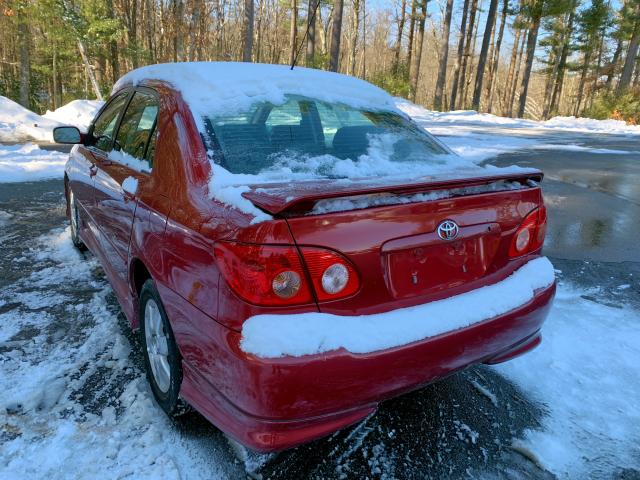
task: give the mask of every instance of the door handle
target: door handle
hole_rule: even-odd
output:
[[[98,174],[98,169],[96,165],[94,164],[92,164],[89,168],[89,172],[91,177],[93,177]]]

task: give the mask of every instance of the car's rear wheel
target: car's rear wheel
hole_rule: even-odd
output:
[[[188,408],[179,397],[179,393],[182,379],[181,357],[176,345],[174,336],[161,300],[153,282],[150,278],[143,285],[140,296],[139,320],[142,345],[147,377],[156,401],[169,416],[177,416],[187,412]]]
[[[78,207],[76,200],[75,195],[71,189],[69,189],[69,213],[70,217],[71,239],[73,243],[76,248],[82,251],[86,250],[87,247],[81,239],[79,233],[80,219]]]

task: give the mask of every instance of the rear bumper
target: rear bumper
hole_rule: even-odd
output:
[[[473,364],[503,362],[528,351],[540,343],[540,329],[548,313],[555,291],[555,283],[538,291],[530,301],[507,313],[455,331],[445,333],[403,346],[365,354],[355,354],[342,350],[300,357],[260,358],[243,352],[240,347],[241,335],[216,324],[216,330],[210,338],[216,344],[206,359],[198,355],[195,362],[189,361],[189,353],[185,356],[183,384],[181,394],[209,420],[238,441],[257,451],[273,451],[282,450],[321,437],[359,421],[374,412],[379,402],[425,385]]]

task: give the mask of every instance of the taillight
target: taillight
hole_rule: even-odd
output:
[[[324,301],[347,297],[355,293],[359,287],[359,278],[353,266],[344,257],[333,251],[310,247],[302,247],[301,251],[308,269],[318,301]]]
[[[214,253],[222,274],[233,291],[240,297],[250,303],[265,306],[284,306],[311,303],[313,300],[297,250],[292,246],[275,246],[251,245],[229,242],[217,242],[214,247]]]
[[[306,304],[313,302],[312,291],[296,247],[292,246],[272,246],[252,245],[222,241],[215,244],[214,253],[222,274],[231,288],[239,297],[252,304],[264,306],[286,306]],[[301,247],[301,252],[309,272],[309,276],[318,301],[334,300],[355,294],[359,287],[359,278],[353,266],[343,257],[336,252],[312,247]]]
[[[514,235],[509,250],[509,257],[518,257],[537,250],[543,245],[546,232],[547,218],[545,206],[541,206],[527,215]]]

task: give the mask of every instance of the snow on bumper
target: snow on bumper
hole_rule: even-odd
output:
[[[417,306],[377,314],[358,316],[344,316],[322,313],[309,313],[286,315],[257,315],[248,319],[243,325],[241,347],[243,351],[264,358],[274,358],[286,356],[299,356],[322,353],[342,348],[353,353],[367,353],[400,346],[459,329],[502,315],[525,304],[533,299],[536,290],[550,286],[555,278],[553,265],[545,256],[530,261],[504,280],[463,294]]]

